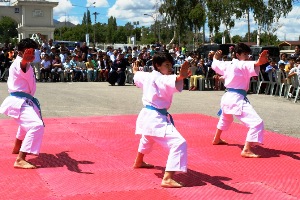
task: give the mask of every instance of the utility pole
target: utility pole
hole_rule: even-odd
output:
[[[97,19],[97,15],[101,14],[97,12],[93,12],[95,13],[91,13],[93,14],[95,18],[94,29],[94,46],[96,43],[96,31],[95,26]]]

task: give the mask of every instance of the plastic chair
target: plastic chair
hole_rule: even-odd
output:
[[[254,93],[257,93],[258,82],[258,78],[256,75],[255,77],[251,77],[250,82],[250,87],[249,85],[250,90]]]
[[[275,93],[276,96],[278,93],[279,98],[280,97],[282,96],[283,88],[287,86],[287,84],[285,72],[284,72],[280,70],[279,70],[275,73],[277,73],[277,85]]]
[[[294,103],[296,103],[298,99],[299,95],[300,87],[300,81],[298,75],[297,77],[298,87],[295,89],[296,93]]]
[[[296,74],[292,76],[291,79],[291,83],[288,87],[286,98],[289,98],[287,99],[291,98],[291,97],[294,93],[294,92],[298,90],[299,86],[299,84],[298,75]],[[291,94],[291,96],[288,95]]]
[[[277,75],[277,71],[272,71],[268,73],[268,77],[270,81],[269,86],[268,90],[269,88],[269,90],[267,94],[270,93],[268,94],[273,95],[275,87],[276,85],[277,87],[275,88],[278,88],[278,82],[277,78],[278,79]]]
[[[268,85],[266,85],[265,94],[269,94],[268,93],[270,86],[270,81],[268,81],[264,80],[264,78],[261,72],[262,71],[259,71],[258,82],[257,94],[259,94],[261,86],[261,85],[265,83],[266,84]]]

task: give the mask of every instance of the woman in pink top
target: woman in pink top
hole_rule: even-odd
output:
[[[154,69],[151,73],[147,72],[138,71],[138,63],[135,63],[133,67],[134,77],[134,82],[136,86],[143,89],[143,95],[142,100],[144,107],[140,112],[137,119],[135,133],[142,135],[140,142],[136,159],[134,164],[134,168],[150,168],[154,166],[143,161],[144,154],[150,153],[154,142],[169,150],[169,154],[163,179],[161,185],[163,187],[182,187],[183,185],[173,180],[173,176],[176,171],[187,172],[187,145],[185,140],[177,130],[174,125],[172,118],[167,111],[171,105],[174,92],[181,92],[183,87],[183,79],[188,76],[189,63],[185,62],[182,66],[179,75],[172,74],[173,59],[171,55],[167,53],[156,53],[153,58],[153,63]]]
[[[268,62],[267,51],[264,51],[259,58],[257,62],[253,61],[247,61],[251,50],[245,43],[240,43],[236,45],[234,52],[237,59],[233,59],[232,61],[220,61],[222,55],[222,51],[217,51],[213,59],[212,68],[217,73],[221,75],[225,81],[224,85],[227,91],[223,96],[221,100],[221,111],[216,133],[213,141],[213,145],[228,144],[220,138],[223,130],[228,130],[230,125],[233,121],[233,115],[245,124],[249,129],[244,147],[241,153],[241,156],[251,158],[255,158],[260,156],[252,152],[251,148],[252,144],[258,143],[262,143],[264,126],[263,121],[255,111],[249,102],[246,96],[248,91],[250,78],[257,75],[260,69],[260,65],[264,64]]]
[[[18,45],[18,55],[12,64],[9,70],[9,75],[7,83],[10,95],[5,99],[0,108],[0,113],[4,114],[15,119],[19,126],[16,137],[15,145],[13,150],[13,154],[18,154],[17,158],[14,164],[14,168],[33,169],[37,167],[35,166],[25,160],[27,154],[31,154],[38,155],[39,153],[44,131],[44,125],[41,116],[39,104],[36,98],[33,97],[36,90],[36,81],[33,69],[30,64],[34,59],[34,51],[37,47],[37,42],[27,38],[20,41]]]

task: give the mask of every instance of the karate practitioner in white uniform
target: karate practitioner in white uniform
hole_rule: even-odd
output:
[[[188,76],[189,63],[187,61],[182,65],[179,76],[172,74],[173,59],[171,55],[167,53],[156,53],[153,58],[153,63],[154,69],[151,73],[147,72],[138,71],[138,67],[136,63],[133,64],[134,78],[134,82],[138,88],[142,88],[143,92],[142,102],[145,107],[139,113],[136,124],[136,129],[135,133],[141,135],[137,156],[133,168],[152,168],[154,166],[143,161],[144,154],[150,153],[154,142],[169,150],[169,154],[163,179],[161,183],[161,187],[182,187],[182,184],[173,180],[173,176],[176,171],[187,172],[187,146],[186,141],[177,130],[173,124],[171,118],[167,112],[171,105],[174,92],[181,92],[183,88],[183,79]]]
[[[212,68],[217,73],[221,75],[225,82],[224,85],[227,89],[227,91],[223,96],[221,100],[221,111],[222,111],[217,127],[216,133],[213,140],[213,145],[218,145],[227,144],[227,142],[221,139],[221,132],[229,129],[229,127],[233,121],[233,115],[240,120],[243,124],[249,128],[244,147],[241,153],[241,156],[249,158],[255,158],[260,156],[252,152],[251,147],[254,144],[263,142],[263,137],[264,125],[262,120],[253,108],[246,97],[249,86],[250,77],[258,75],[260,69],[260,65],[264,64],[268,62],[268,52],[264,51],[260,56],[257,62],[255,61],[247,61],[251,50],[245,43],[240,43],[236,45],[234,52],[237,59],[233,59],[232,61],[220,61],[222,54],[220,50],[215,53],[214,59],[212,64]]]
[[[27,38],[20,41],[18,45],[18,54],[11,66],[9,70],[9,75],[7,83],[10,95],[5,99],[0,108],[0,112],[15,119],[15,120],[19,126],[17,131],[15,145],[13,151],[13,153],[18,155],[14,164],[14,168],[33,169],[37,167],[28,162],[25,159],[27,154],[31,154],[38,155],[39,153],[44,131],[44,125],[41,116],[38,101],[33,97],[36,90],[36,81],[33,69],[30,64],[34,59],[34,51],[37,47],[37,42]]]

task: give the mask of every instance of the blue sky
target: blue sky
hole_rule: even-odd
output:
[[[155,8],[159,6],[161,0],[47,0],[52,1],[59,2],[58,6],[54,8],[54,18],[62,22],[67,21],[71,22],[75,24],[81,23],[84,12],[87,12],[87,6],[91,13],[97,12],[98,13],[96,22],[107,23],[107,19],[111,16],[114,16],[117,20],[117,25],[124,25],[125,23],[139,21],[140,26],[148,26],[154,23],[154,18],[160,19],[160,17],[157,13]],[[293,9],[286,18],[281,18],[278,24],[273,25],[279,29],[275,33],[280,40],[300,40],[300,3],[295,3]],[[247,31],[247,23],[246,18],[235,21],[235,27],[231,30],[231,34],[244,36]],[[257,25],[251,16],[250,21],[251,32],[257,29]],[[145,13],[152,15],[154,17],[144,16]],[[94,23],[94,15],[92,15],[92,23]],[[220,31],[224,31],[224,27],[222,25]],[[5,3],[0,3],[0,5],[5,5]],[[206,27],[206,35],[208,31]]]

